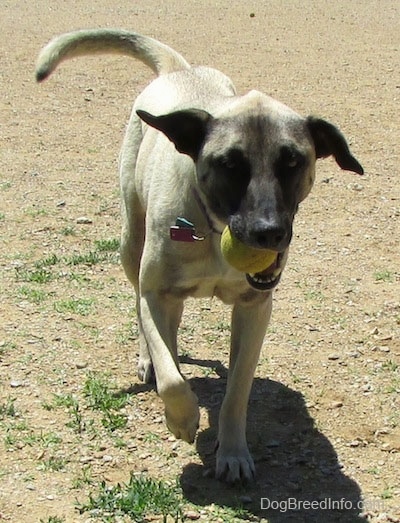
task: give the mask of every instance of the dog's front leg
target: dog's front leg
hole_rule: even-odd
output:
[[[144,336],[148,346],[156,377],[157,390],[164,403],[167,426],[176,437],[192,443],[195,437],[199,422],[199,411],[197,397],[179,371],[177,353],[177,331],[182,312],[183,305],[181,300],[169,297],[164,292],[163,294],[152,291],[141,296],[140,301],[141,324]]]
[[[232,330],[230,362],[226,394],[221,409],[219,419],[218,444],[216,470],[217,479],[224,479],[229,483],[234,483],[240,481],[248,481],[254,478],[255,470],[254,463],[247,446],[246,431],[247,406],[255,370],[271,312],[272,304],[272,293],[258,296],[253,304],[236,304],[233,309],[232,316]]]

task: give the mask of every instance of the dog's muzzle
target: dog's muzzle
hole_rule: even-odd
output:
[[[261,291],[268,291],[274,289],[278,284],[280,280],[285,264],[287,256],[287,251],[279,253],[276,259],[273,264],[263,271],[258,273],[252,274],[246,274],[247,282],[255,289]]]

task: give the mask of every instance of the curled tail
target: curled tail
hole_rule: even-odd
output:
[[[56,37],[49,42],[41,51],[38,58],[36,68],[36,80],[40,82],[47,78],[57,67],[62,61],[79,56],[110,53],[132,56],[140,60],[147,65],[158,75],[166,74],[172,72],[191,68],[190,64],[178,53],[171,48],[152,38],[135,33],[118,29],[96,29],[70,32]]]

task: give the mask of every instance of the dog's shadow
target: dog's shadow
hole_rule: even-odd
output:
[[[359,515],[363,508],[360,488],[355,481],[345,475],[332,444],[317,428],[307,409],[302,395],[278,382],[268,379],[255,378],[249,404],[247,427],[248,442],[257,468],[256,482],[245,486],[232,488],[214,479],[215,456],[214,448],[217,432],[219,408],[225,391],[227,370],[220,362],[196,360],[183,358],[182,363],[191,363],[212,368],[219,377],[192,378],[191,384],[199,399],[200,405],[206,408],[209,419],[209,428],[199,432],[196,443],[197,451],[204,465],[189,464],[184,467],[181,477],[181,485],[186,499],[198,505],[208,506],[212,504],[232,514],[232,519],[245,521],[262,519],[271,523],[298,522],[315,522],[319,523],[334,522],[366,522],[364,518]]]

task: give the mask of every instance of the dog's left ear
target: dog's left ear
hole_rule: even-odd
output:
[[[345,138],[336,126],[326,121],[312,116],[307,117],[307,125],[314,142],[316,154],[316,158],[324,158],[333,155],[337,163],[342,169],[351,171],[361,175],[364,174],[363,168],[350,151]]]
[[[205,111],[196,109],[183,110],[160,116],[155,116],[145,111],[141,110],[136,111],[140,118],[149,125],[161,131],[172,141],[179,152],[189,155],[194,160],[196,160],[204,141],[207,131],[208,122],[212,119],[211,115]]]

